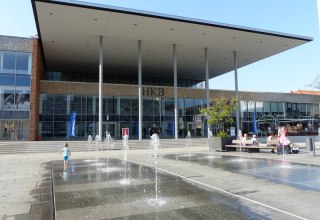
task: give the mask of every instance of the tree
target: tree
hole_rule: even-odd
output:
[[[237,109],[238,98],[234,97],[230,99],[228,99],[224,97],[219,97],[221,98],[215,98],[211,100],[212,104],[209,108],[204,108],[200,110],[201,114],[204,114],[209,116],[209,125],[212,126],[223,128],[224,123],[232,123],[233,121],[232,113]],[[216,136],[223,137],[224,137],[228,136],[226,132],[223,130],[219,130],[216,134]]]
[[[320,89],[320,76],[319,73],[311,84],[308,84],[304,86],[315,88],[313,89]]]

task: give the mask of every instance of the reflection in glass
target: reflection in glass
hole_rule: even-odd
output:
[[[131,115],[131,99],[129,98],[124,97],[120,97],[120,115]]]
[[[174,100],[172,99],[164,99],[165,101],[165,116],[173,116],[174,114]]]
[[[144,98],[143,101],[143,115],[146,116],[153,116],[153,99]]]
[[[4,51],[2,54],[2,72],[5,73],[15,73],[15,66],[16,52],[12,52]]]
[[[17,53],[17,61],[16,65],[17,73],[20,74],[30,74],[29,68],[30,58],[30,53]]]
[[[54,114],[67,114],[67,95],[55,95],[54,98]]]

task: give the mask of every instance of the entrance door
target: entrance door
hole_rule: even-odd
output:
[[[188,122],[187,125],[188,131],[190,131],[191,137],[200,137],[204,136],[204,123],[198,123],[192,122]]]
[[[116,130],[117,132],[116,122],[108,122],[106,123],[102,123],[102,127],[103,139],[107,138],[106,137],[106,131],[108,131],[108,132],[111,136],[111,137],[115,139],[117,138],[117,134]]]
[[[191,137],[195,137],[195,123],[193,122],[189,122],[188,121],[187,126],[188,131],[190,131]]]

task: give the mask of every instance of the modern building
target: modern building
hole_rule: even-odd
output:
[[[28,72],[31,65],[31,87],[27,86],[30,92],[29,140],[50,139],[65,139],[68,135],[70,112],[76,112],[75,131],[75,139],[85,139],[89,134],[93,136],[97,134],[104,135],[107,130],[114,138],[121,138],[123,128],[127,130],[131,139],[149,138],[150,132],[159,132],[162,138],[184,138],[187,130],[191,131],[192,136],[206,137],[208,133],[207,118],[199,113],[200,109],[208,106],[211,98],[223,96],[227,97],[240,96],[239,110],[234,113],[235,123],[229,126],[248,132],[252,130],[253,115],[255,115],[261,131],[267,132],[269,128],[279,125],[289,126],[292,131],[297,133],[309,125],[318,126],[320,96],[313,95],[282,93],[262,93],[237,91],[237,69],[309,42],[312,38],[187,18],[67,0],[31,0],[38,32],[38,38],[28,39],[32,52],[32,63],[29,59]],[[234,91],[209,90],[208,84],[210,78],[216,77],[233,70],[235,71]],[[7,95],[3,92],[1,96],[1,104]],[[19,53],[24,49],[19,48],[12,51]],[[4,116],[2,124],[9,120]],[[3,48],[2,54],[10,50]],[[6,72],[1,69],[1,76]]]
[[[16,37],[0,36],[0,111],[0,139],[7,140],[29,140],[29,120],[30,98],[30,86],[32,43],[30,39],[26,38]]]

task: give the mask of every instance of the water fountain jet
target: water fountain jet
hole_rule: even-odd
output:
[[[153,151],[154,161],[155,167],[154,165],[155,173],[155,198],[153,198],[148,200],[148,204],[149,204],[153,206],[160,206],[165,204],[166,203],[163,199],[159,198],[159,194],[158,196],[160,189],[159,191],[158,176],[158,152],[160,145],[160,140],[158,134],[154,134],[151,136],[150,147],[151,151]]]
[[[124,185],[126,185],[130,184],[131,180],[130,182],[130,176],[128,179],[127,174],[127,155],[129,150],[129,146],[128,135],[124,135],[123,137],[123,141],[124,157],[123,163],[124,165],[124,178],[120,183]]]
[[[107,130],[106,132],[106,136],[104,141],[106,145],[106,149],[109,150],[113,149],[115,144],[113,139],[109,133],[108,132]]]

